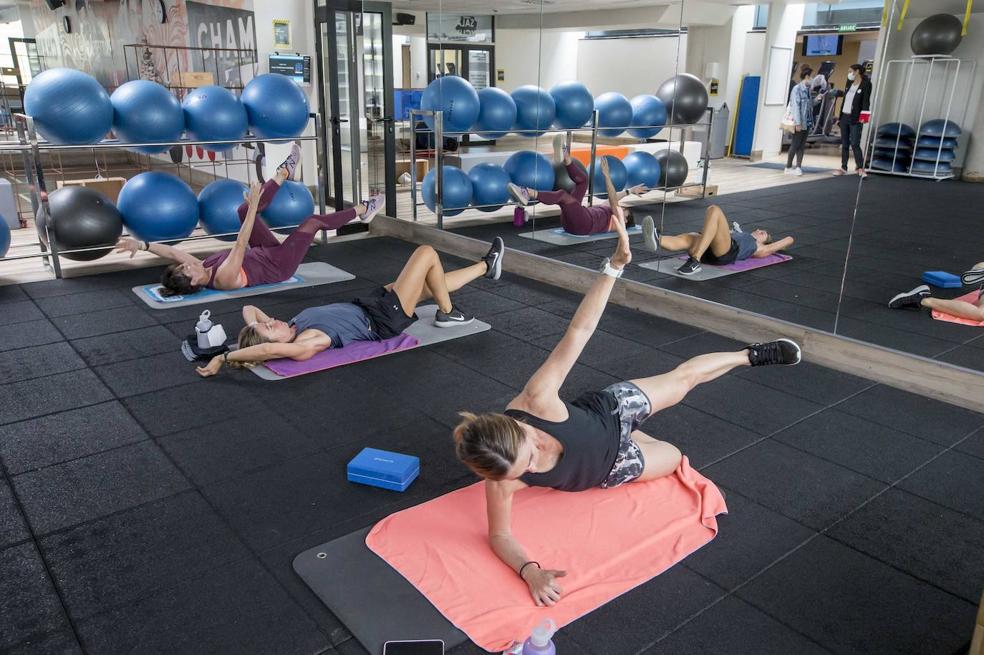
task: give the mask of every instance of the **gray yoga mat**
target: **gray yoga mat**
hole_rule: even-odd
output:
[[[380,355],[384,356],[434,344],[483,332],[492,329],[489,324],[476,319],[471,324],[445,328],[441,328],[434,325],[434,320],[438,307],[434,305],[425,305],[415,309],[419,319],[403,332],[418,339],[418,345],[413,348],[404,349]],[[279,375],[262,364],[248,369],[264,380],[276,381],[288,379]]]
[[[580,236],[569,234],[562,228],[551,228],[549,229],[519,233],[518,236],[537,241],[541,241],[560,246],[566,246],[606,239],[617,238],[617,232],[603,232],[584,236]],[[641,227],[637,225],[626,230],[629,236],[642,233]]]
[[[638,266],[684,279],[695,281],[705,281],[777,264],[792,260],[792,256],[777,254],[767,258],[746,260],[725,266],[716,266],[702,263],[701,271],[690,275],[681,275],[677,269],[686,261],[686,257],[676,257],[640,263]]]
[[[178,296],[162,301],[158,292],[161,287],[159,283],[133,287],[132,291],[151,308],[164,310],[179,307],[271,293],[283,290],[322,285],[355,279],[355,276],[329,264],[321,262],[310,262],[301,264],[294,276],[288,280],[280,283],[254,286],[231,291],[204,289],[188,296]]]
[[[293,562],[293,569],[371,655],[381,655],[383,644],[388,640],[411,639],[443,639],[447,649],[467,641],[466,635],[455,627],[418,591],[400,574],[366,547],[365,540],[370,528],[366,528],[297,554]]]

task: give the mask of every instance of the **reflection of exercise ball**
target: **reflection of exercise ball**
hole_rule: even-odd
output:
[[[468,81],[459,76],[450,75],[437,78],[428,85],[421,96],[421,110],[442,111],[442,127],[444,132],[466,132],[478,118],[480,110],[479,95]],[[429,129],[434,130],[434,117],[425,115],[423,119]]]
[[[113,131],[122,142],[137,143],[172,142],[180,139],[185,128],[184,115],[180,102],[162,85],[146,80],[133,80],[122,85],[115,90],[110,97],[113,109]],[[163,153],[169,146],[159,147],[138,147],[133,150],[149,154]]]
[[[472,184],[469,176],[458,168],[445,165],[443,169],[443,181],[442,197],[443,215],[450,216],[460,214],[471,202],[473,194]],[[436,178],[437,168],[427,172],[422,185],[422,191],[425,204],[431,211],[435,211],[436,203]]]
[[[608,163],[610,179],[616,191],[623,191],[626,187],[627,173],[626,168],[622,161],[615,157],[607,154],[604,158]],[[596,163],[594,172],[593,189],[595,196],[601,198],[608,198],[606,188],[604,175],[601,169],[599,157],[599,163]]]
[[[628,128],[632,120],[633,112],[631,103],[622,94],[615,92],[607,92],[595,99],[594,107],[599,112],[598,119],[598,127],[607,129],[599,129],[599,135],[607,137],[614,137],[619,135]]]
[[[658,186],[660,179],[660,164],[652,154],[642,151],[633,151],[622,160],[627,172],[626,186],[631,187],[642,184],[650,188]]]
[[[489,212],[497,210],[509,201],[509,194],[507,188],[510,178],[502,166],[490,163],[481,163],[471,168],[467,173],[472,185],[472,204],[481,211]]]
[[[586,86],[576,81],[568,81],[557,84],[550,89],[550,94],[555,101],[556,109],[555,124],[558,128],[567,129],[574,129],[584,126],[591,118],[594,108],[594,100]]]
[[[888,161],[894,160],[897,162],[907,162],[911,160],[913,152],[900,150],[896,151],[892,149],[875,147],[873,151],[873,158],[887,159]]]
[[[956,148],[958,143],[956,138],[943,138],[936,136],[921,135],[916,142],[916,147],[940,148],[941,144],[945,148]],[[876,141],[876,146],[881,145],[882,138]],[[904,147],[907,147],[911,149],[911,144]]]
[[[684,73],[676,75],[661,84],[656,95],[663,103],[671,115],[671,121],[674,125],[695,123],[700,120],[707,108],[708,102],[708,94],[704,83],[694,75]]]
[[[509,157],[503,167],[513,183],[525,187],[546,191],[552,190],[554,185],[554,172],[551,163],[544,155],[531,151],[518,151]]]
[[[480,110],[474,128],[479,135],[487,139],[498,139],[507,135],[516,122],[517,110],[515,102],[508,93],[496,87],[486,87],[477,92],[480,103]]]
[[[940,13],[930,16],[919,23],[911,35],[910,44],[913,53],[917,55],[948,55],[956,49],[962,40],[962,31],[963,27],[961,21],[953,15]]]
[[[222,87],[212,85],[198,88],[189,92],[182,103],[187,131],[192,140],[205,141],[231,141],[241,139],[246,133],[248,125],[246,108],[229,90]],[[216,152],[225,152],[233,149],[236,143],[207,145],[207,149]]]
[[[87,144],[99,142],[110,129],[113,119],[113,109],[109,95],[94,77],[77,70],[65,68],[54,68],[42,72],[32,79],[24,94],[24,112],[33,118],[38,132],[49,141],[59,144]]]
[[[260,214],[270,227],[283,227],[297,225],[305,219],[314,213],[314,200],[311,193],[305,185],[297,181],[287,180],[281,186],[269,204]]]
[[[897,122],[893,122],[880,125],[877,130],[877,136],[884,136],[895,137],[899,136],[903,139],[914,137],[916,136],[915,129],[906,124]]]
[[[889,171],[903,173],[908,172],[908,162],[897,159],[893,162],[892,158],[874,157],[871,162],[871,168],[877,170]]]
[[[568,173],[567,168],[561,161],[553,165],[554,175],[555,175],[554,190],[563,190],[569,193],[573,193],[576,185]],[[582,172],[585,178],[587,178],[587,171],[583,163],[576,159],[572,159],[572,164]]]
[[[242,91],[241,100],[246,110],[249,124],[254,134],[261,138],[288,138],[298,136],[303,132],[308,123],[310,111],[308,99],[303,90],[292,79],[280,74],[264,74],[258,76],[249,82]]]
[[[953,149],[927,148],[918,148],[912,155],[914,159],[929,161],[952,162],[955,157]]]
[[[945,137],[954,138],[960,136],[962,132],[961,128],[953,121],[947,121],[943,119],[935,119],[924,122],[919,130],[919,134],[934,137]]]
[[[0,257],[4,257],[8,252],[11,240],[10,228],[3,217],[0,215]]]
[[[532,85],[524,85],[514,90],[511,95],[517,106],[517,112],[516,127],[520,135],[526,137],[533,137],[543,135],[551,126],[556,116],[556,107],[553,97],[542,88]]]
[[[667,119],[667,112],[666,107],[660,99],[652,95],[640,95],[633,98],[630,102],[632,109],[632,117],[631,124],[633,128],[628,130],[629,134],[637,138],[649,138],[654,136],[661,130]]]
[[[51,235],[59,251],[105,245],[106,249],[62,255],[69,259],[77,261],[90,261],[108,254],[123,232],[123,220],[118,210],[106,196],[92,189],[79,186],[66,186],[51,193],[48,198],[49,217],[39,212],[38,232],[40,239],[47,246]]]
[[[237,210],[244,201],[244,194],[248,191],[248,187],[241,182],[229,179],[221,179],[209,183],[198,195],[199,212],[200,220],[207,233],[214,234],[237,233],[241,225]],[[236,239],[237,235],[233,234],[220,239],[232,241]]]
[[[876,139],[874,144],[876,148],[879,148],[895,150],[897,149],[901,151],[906,150],[912,150],[912,145],[910,140],[904,138],[900,139],[896,137],[881,136]],[[935,144],[926,144],[930,147],[939,145],[938,138]],[[920,143],[924,139],[933,138],[931,137],[920,137]]]
[[[947,162],[926,161],[917,159],[912,161],[910,173],[920,175],[937,176],[950,175],[952,171],[950,164]]]
[[[129,231],[142,240],[155,241],[185,238],[194,230],[198,220],[198,203],[195,194],[185,182],[173,175],[156,171],[140,173],[126,182],[119,195],[117,206]]]
[[[689,170],[688,164],[684,156],[676,150],[662,149],[653,154],[659,164],[660,168],[660,186],[666,188],[672,188],[681,186],[686,180]]]

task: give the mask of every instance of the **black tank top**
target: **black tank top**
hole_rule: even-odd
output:
[[[618,412],[618,402],[612,394],[603,391],[584,394],[572,402],[564,402],[570,417],[564,422],[549,421],[520,410],[506,409],[505,414],[542,431],[557,439],[563,445],[563,451],[554,468],[544,473],[525,473],[520,480],[531,486],[548,487],[565,491],[580,491],[599,486],[608,476],[614,464],[619,449],[621,428]]]

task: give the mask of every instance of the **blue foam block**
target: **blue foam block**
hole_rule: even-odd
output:
[[[928,284],[941,288],[960,288],[962,284],[960,276],[942,271],[928,271],[923,273],[922,280]]]
[[[402,492],[406,490],[419,474],[419,457],[370,448],[365,448],[347,464],[347,477],[348,481]]]

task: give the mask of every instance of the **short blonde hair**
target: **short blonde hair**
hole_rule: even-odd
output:
[[[261,335],[256,328],[258,324],[254,322],[247,325],[240,330],[237,341],[238,349],[242,349],[270,342],[269,340]],[[245,361],[231,361],[227,360],[227,364],[235,368],[254,368],[259,362]]]
[[[486,413],[478,415],[467,412],[460,412],[462,420],[453,432],[457,456],[468,468],[481,477],[492,480],[501,480],[505,478],[517,460],[519,449],[525,438],[524,432],[517,421],[505,415],[496,413]]]

